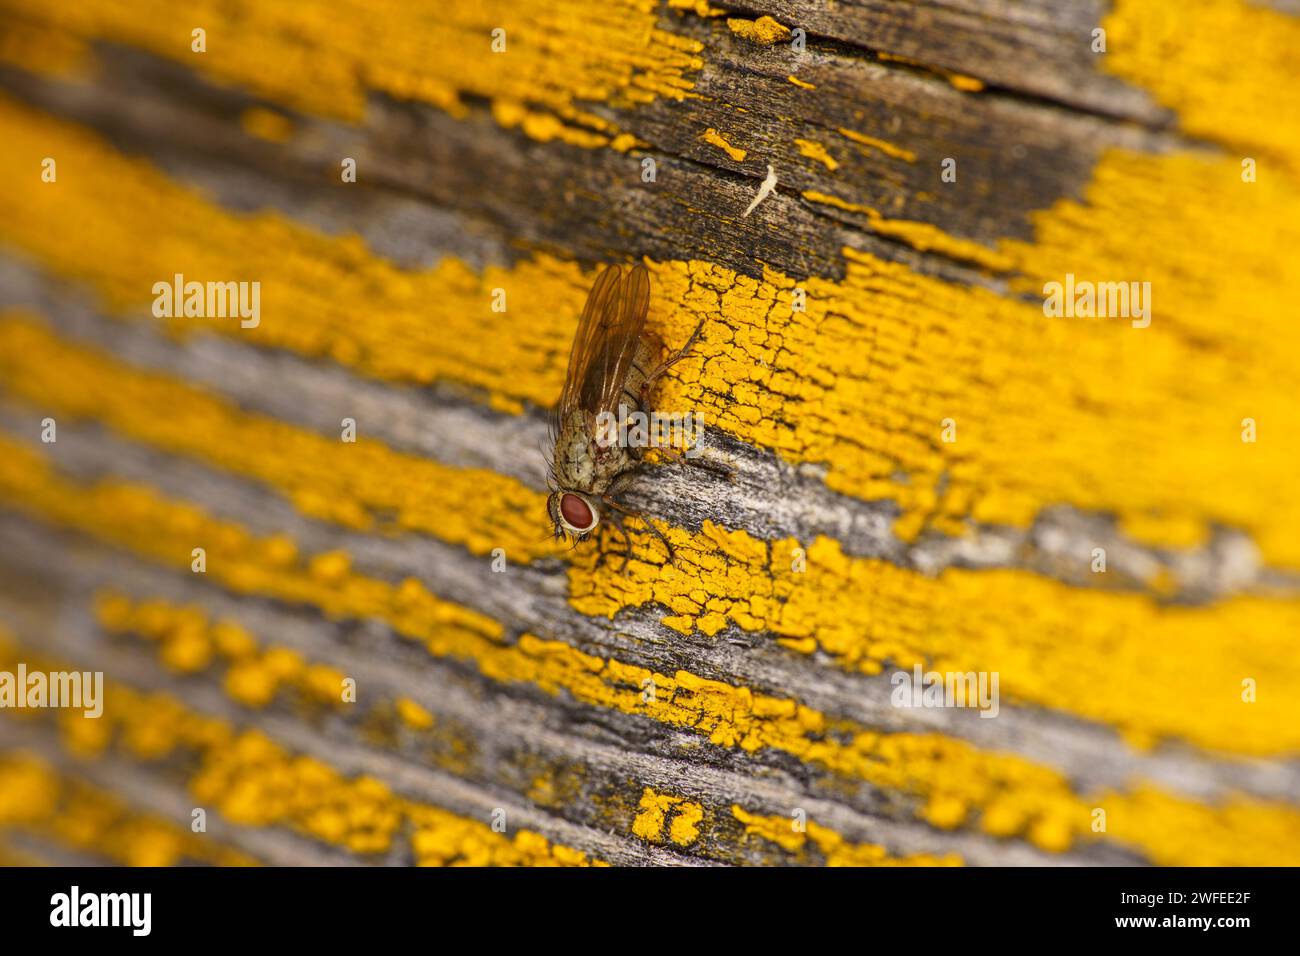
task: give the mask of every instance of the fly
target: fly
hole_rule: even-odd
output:
[[[653,362],[654,351],[645,330],[650,294],[650,276],[643,264],[634,265],[626,272],[616,263],[601,271],[588,298],[571,349],[566,378],[552,425],[554,448],[550,471],[551,493],[548,498],[548,510],[557,539],[569,535],[579,542],[593,534],[602,520],[609,520],[630,548],[630,540],[622,525],[624,516],[643,517],[614,500],[625,489],[642,458],[644,449],[611,439],[600,425],[623,412],[647,412],[650,391],[662,375],[689,352],[702,329],[702,320],[683,347],[658,365]],[[644,524],[661,540],[672,557],[672,548],[663,533],[642,518]]]

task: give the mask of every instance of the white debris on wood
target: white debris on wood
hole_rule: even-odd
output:
[[[762,183],[756,196],[744,212],[742,217],[747,217],[775,188],[777,184],[777,179],[773,167],[769,164],[767,167],[767,175]]]

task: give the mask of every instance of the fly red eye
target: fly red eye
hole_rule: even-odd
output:
[[[589,529],[594,523],[594,517],[588,504],[579,496],[566,493],[561,497],[560,510],[565,521],[572,527],[581,531]]]

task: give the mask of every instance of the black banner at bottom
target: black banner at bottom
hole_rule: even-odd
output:
[[[498,945],[514,935],[537,946],[566,933],[581,934],[584,947],[633,946],[658,932],[706,932],[726,946],[802,926],[856,933],[865,945],[894,939],[921,941],[938,933],[955,942],[976,931],[992,939],[1070,940],[1105,937],[1180,941],[1196,936],[1227,945],[1260,932],[1277,933],[1293,922],[1299,869],[781,869],[417,870],[391,869],[192,869],[0,869],[0,913],[6,941],[78,935],[81,942],[294,942],[378,941],[392,934],[454,933],[461,946],[475,938]]]

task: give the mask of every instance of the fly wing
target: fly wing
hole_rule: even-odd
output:
[[[582,387],[593,350],[600,337],[601,318],[611,307],[611,302],[616,302],[621,281],[621,270],[616,264],[607,267],[599,274],[587,299],[571,348],[568,367],[560,399],[556,409],[557,420],[562,421],[580,407]]]
[[[561,419],[578,408],[597,416],[601,412],[615,412],[643,330],[648,310],[650,286],[648,273],[644,266],[637,264],[625,275],[618,265],[609,266],[599,276],[587,301],[571,353],[568,373],[558,409]]]

